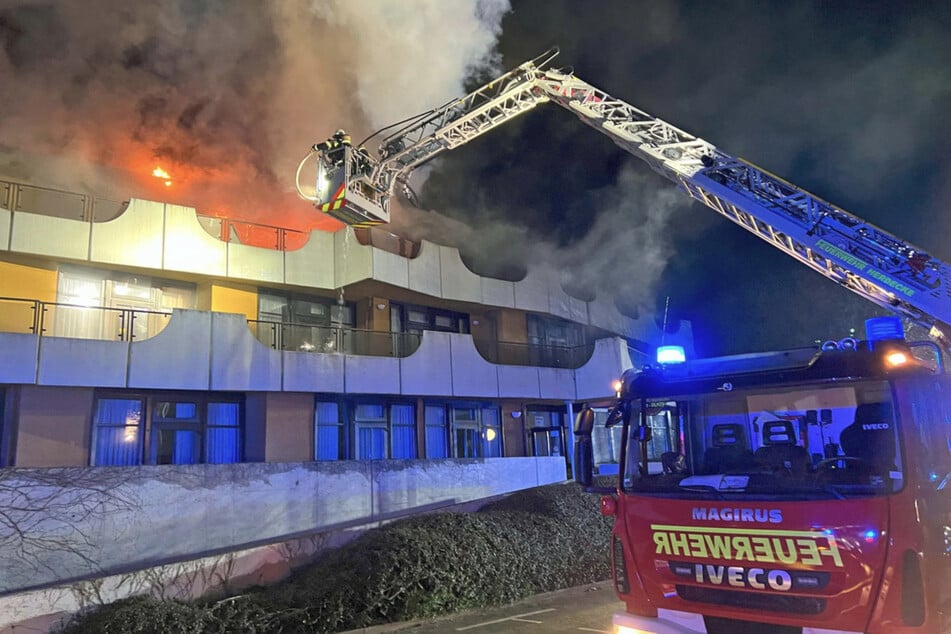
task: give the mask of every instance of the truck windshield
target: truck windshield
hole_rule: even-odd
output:
[[[819,499],[882,495],[900,490],[903,483],[902,454],[889,385],[883,381],[868,381],[843,385],[778,388],[774,387],[632,401],[630,422],[625,427],[623,486],[627,491],[681,497],[754,497],[762,499]]]

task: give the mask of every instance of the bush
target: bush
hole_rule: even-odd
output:
[[[313,563],[279,584],[214,604],[165,602],[149,599],[132,599],[108,605],[91,615],[79,617],[66,631],[70,634],[85,632],[147,633],[156,632],[334,632],[376,624],[445,614],[461,610],[509,603],[531,595],[608,578],[611,521],[599,514],[597,496],[584,493],[577,485],[548,485],[515,493],[470,514],[447,512],[410,517],[367,532],[341,547],[324,553]],[[162,629],[143,629],[142,623],[162,623]],[[94,621],[96,629],[75,629]]]

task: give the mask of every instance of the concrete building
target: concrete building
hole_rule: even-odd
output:
[[[604,403],[613,396],[612,382],[627,366],[645,362],[662,337],[652,315],[635,319],[620,313],[612,301],[582,301],[563,290],[556,271],[532,270],[519,282],[494,279],[469,271],[456,249],[428,242],[412,243],[382,231],[293,232],[202,217],[191,208],[144,200],[114,201],[12,181],[0,181],[0,509],[0,595],[352,527],[567,479],[571,415],[579,402]],[[603,434],[599,462],[612,463],[609,434]],[[684,324],[675,338],[690,346],[689,326]],[[270,246],[246,245],[254,233]]]

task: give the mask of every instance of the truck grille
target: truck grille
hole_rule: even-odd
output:
[[[678,584],[676,588],[679,597],[685,600],[734,607],[767,611],[811,615],[821,614],[826,606],[826,600],[812,597],[779,596],[775,594],[764,594],[740,591],[712,589]]]

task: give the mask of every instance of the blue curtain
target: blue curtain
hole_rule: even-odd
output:
[[[448,440],[445,407],[439,406],[427,406],[425,409],[426,457],[431,459],[448,458]]]
[[[386,458],[387,433],[385,428],[377,427],[362,427],[358,429],[358,459],[363,460],[378,460]]]
[[[136,399],[98,399],[93,437],[94,447],[92,464],[98,466],[121,466],[136,465],[141,463],[142,432],[141,428],[142,414],[142,402]]]
[[[176,430],[174,433],[174,445],[172,457],[172,464],[197,464],[200,462],[199,457],[199,436],[196,432],[188,430]]]
[[[341,439],[338,409],[337,402],[317,402],[315,410],[315,443],[314,454],[316,460],[338,460],[342,458],[341,451]]]
[[[241,458],[241,431],[240,408],[238,403],[230,402],[208,403],[208,412],[206,432],[206,462],[214,464],[237,463]],[[176,452],[178,450],[176,438]]]
[[[415,434],[415,408],[411,405],[391,405],[390,410],[390,424],[392,432],[392,459],[416,459]]]

